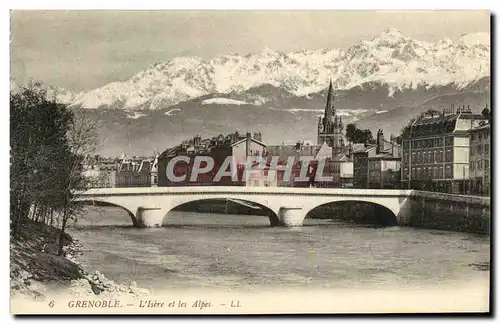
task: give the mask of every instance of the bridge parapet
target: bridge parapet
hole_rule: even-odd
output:
[[[270,220],[271,225],[300,226],[309,211],[321,205],[342,201],[366,202],[383,206],[390,210],[398,220],[401,218],[403,206],[411,191],[405,190],[344,189],[330,188],[300,188],[278,187],[231,187],[214,186],[210,187],[154,187],[132,188],[97,188],[77,193],[78,200],[87,201],[104,201],[124,208],[132,215],[134,223],[140,226],[158,226],[162,217],[161,214],[165,215],[172,209],[183,204],[199,200],[223,199],[247,201],[258,205],[271,211]]]

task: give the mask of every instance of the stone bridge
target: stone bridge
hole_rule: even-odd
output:
[[[140,227],[157,227],[162,225],[164,219],[170,210],[187,203],[195,201],[215,199],[227,199],[249,203],[271,211],[269,217],[271,226],[301,226],[306,215],[315,208],[329,203],[350,201],[371,203],[384,207],[395,219],[395,223],[402,224],[403,220],[408,219],[406,207],[412,190],[391,190],[315,188],[265,187],[240,187],[204,186],[202,187],[153,187],[131,188],[97,188],[77,193],[75,200],[82,202],[98,202],[118,206],[127,211],[131,218],[134,225]]]

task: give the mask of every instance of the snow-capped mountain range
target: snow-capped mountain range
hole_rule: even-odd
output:
[[[336,90],[345,90],[368,83],[377,82],[388,86],[388,97],[400,90],[453,84],[457,89],[466,86],[484,77],[490,76],[490,33],[466,34],[456,40],[444,39],[436,43],[432,43],[416,40],[405,36],[395,29],[389,29],[372,39],[359,42],[347,49],[338,49],[304,50],[287,54],[266,48],[261,53],[242,55],[235,54],[219,56],[209,60],[192,57],[179,57],[167,62],[155,64],[146,68],[124,82],[114,82],[88,92],[74,93],[67,90],[57,90],[58,100],[74,107],[89,108],[116,108],[130,110],[156,110],[169,107],[182,102],[210,94],[237,94],[252,88],[267,84],[283,89],[296,96],[305,96],[325,89],[331,79]]]

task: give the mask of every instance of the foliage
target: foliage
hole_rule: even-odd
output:
[[[346,135],[345,135],[348,140],[353,143],[367,143],[372,144],[375,142],[372,134],[371,130],[367,129],[361,129],[357,128],[355,124],[351,123],[346,126]]]
[[[97,138],[95,130],[95,125],[89,124],[88,119],[78,118],[64,105],[57,103],[54,99],[48,98],[46,90],[39,83],[32,83],[18,91],[10,93],[10,160],[11,164],[10,171],[11,234],[15,238],[19,238],[23,222],[27,218],[52,225],[56,222],[61,228],[63,234],[68,219],[76,215],[77,205],[73,203],[73,191],[86,189],[86,182],[81,173],[81,163],[84,156],[92,152],[96,148]]]

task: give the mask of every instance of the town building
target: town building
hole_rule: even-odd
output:
[[[490,124],[485,122],[484,124],[473,128],[469,130],[469,180],[469,194],[484,195],[490,195],[490,168],[491,164],[490,133],[491,131]]]
[[[412,124],[408,133],[403,139],[402,170],[402,182],[405,188],[453,193],[466,193],[469,176],[469,140],[470,130],[480,125],[487,117],[472,112],[469,107],[461,106],[455,112],[453,104],[451,108],[444,109],[442,113],[436,111],[423,114]]]
[[[353,185],[353,170],[352,151],[342,152],[332,156],[332,148],[328,146],[326,142],[324,142],[312,161],[313,170],[311,177],[312,186],[320,188],[351,188]],[[328,180],[323,180],[318,177],[328,178]],[[322,170],[318,169],[323,165],[324,166]]]
[[[155,157],[151,166],[150,174],[150,178],[151,186],[153,187],[157,187],[158,185],[158,159],[159,155],[157,154]]]
[[[116,173],[116,187],[120,188],[139,187],[151,187],[151,174],[150,174],[152,163],[152,159],[136,158],[124,158],[121,162]]]
[[[84,158],[81,165],[82,167],[82,176],[86,179],[86,183],[87,187],[92,188],[111,188],[116,186],[116,175],[118,167],[118,161],[110,158],[104,158],[97,155],[95,156],[88,156]]]
[[[157,169],[158,186],[229,186],[233,185],[238,186],[242,186],[246,185],[248,179],[244,179],[244,169],[247,162],[247,158],[251,156],[259,156],[264,158],[266,151],[266,145],[261,141],[262,137],[261,132],[247,133],[243,137],[237,132],[225,136],[221,134],[213,138],[209,141],[203,140],[198,141],[203,144],[198,146],[196,141],[186,143],[165,151],[157,157]],[[214,162],[214,167],[208,172],[201,173],[192,179],[192,173],[196,155],[202,157],[204,156],[212,158]],[[234,170],[230,170],[229,164],[225,171],[232,171],[231,176],[227,175],[222,177],[219,181],[214,181],[215,176],[221,167],[224,167],[224,163],[228,157],[232,158],[231,164],[235,166]],[[189,162],[183,161],[177,161],[172,171],[174,177],[182,177],[183,180],[172,179],[168,177],[166,171],[167,166],[172,159],[180,156],[184,156],[188,158]],[[207,167],[204,161],[202,162],[201,168]]]
[[[355,188],[388,189],[400,188],[401,150],[401,146],[396,142],[396,138],[391,135],[390,140],[386,141],[382,130],[378,130],[377,135],[376,144],[356,144],[353,148],[353,165],[354,169],[353,186]]]

